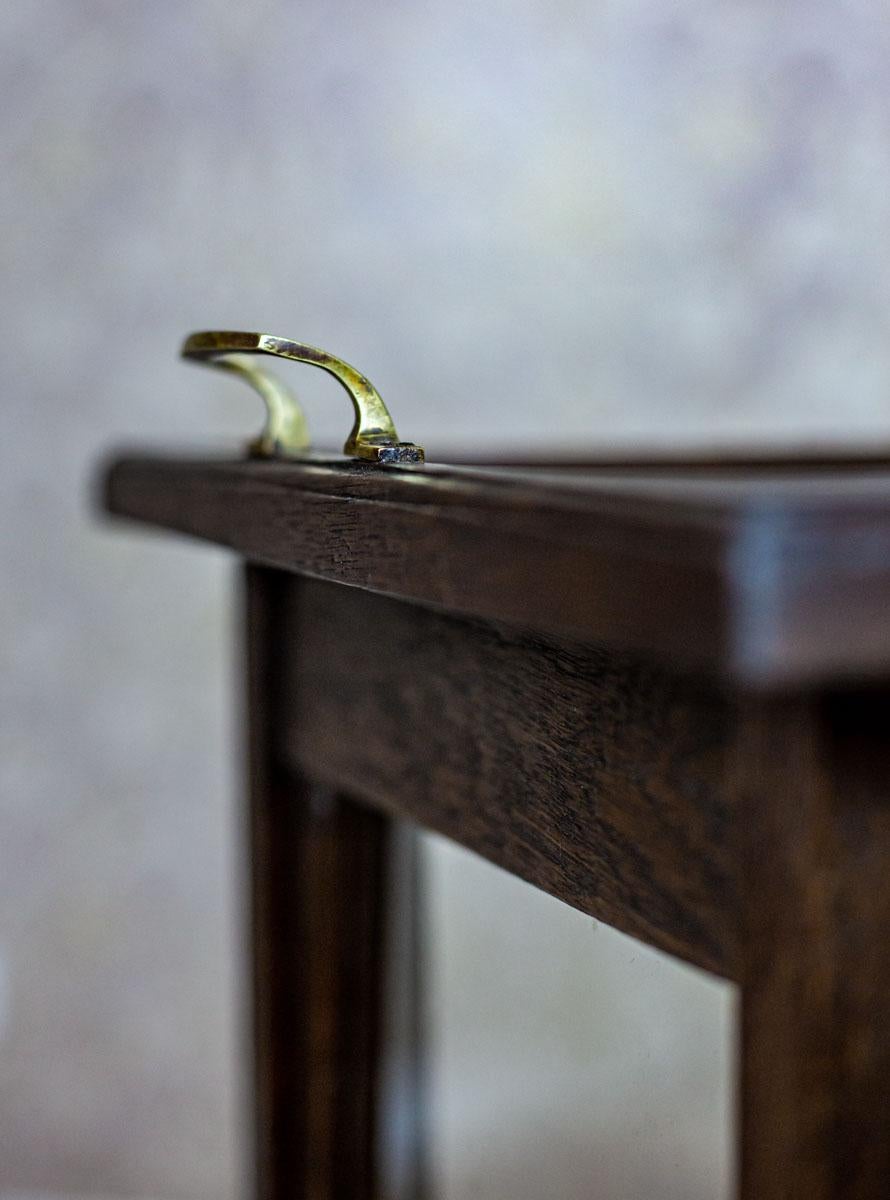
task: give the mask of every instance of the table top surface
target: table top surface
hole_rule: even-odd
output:
[[[105,506],[113,513],[208,539],[255,561],[443,608],[458,615],[480,617],[634,652],[651,653],[684,669],[719,675],[744,686],[774,688],[882,679],[890,674],[890,462],[864,456],[846,460],[690,461],[429,465],[415,468],[379,468],[328,454],[290,462],[145,452],[119,455],[105,471]]]

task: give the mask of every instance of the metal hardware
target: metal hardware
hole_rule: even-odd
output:
[[[245,355],[232,355],[224,357],[201,356],[208,364],[237,374],[248,382],[262,398],[266,407],[266,422],[259,436],[249,443],[249,452],[256,457],[297,457],[309,450],[311,443],[305,415],[295,395],[273,375],[258,367]],[[199,357],[196,353],[188,350],[187,342],[182,352],[184,357]]]
[[[189,335],[182,348],[183,357],[207,362],[240,374],[262,396],[267,408],[267,424],[261,435],[252,445],[252,452],[265,456],[296,456],[306,451],[309,441],[304,415],[294,396],[272,376],[241,356],[263,354],[317,366],[332,375],[348,393],[353,404],[355,419],[343,451],[346,455],[382,464],[424,462],[423,447],[400,441],[390,414],[380,395],[367,379],[353,367],[323,350],[276,336],[252,332],[209,331]]]

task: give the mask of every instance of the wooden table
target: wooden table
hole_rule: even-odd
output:
[[[379,1098],[385,896],[395,872],[394,831],[403,817],[451,838],[587,914],[741,986],[740,1077],[740,1194],[744,1200],[876,1200],[890,1196],[890,723],[890,467],[865,463],[806,466],[379,469],[332,457],[296,463],[125,456],[107,474],[107,507],[112,512],[227,545],[246,561],[258,1186],[260,1200],[380,1196]],[[417,1195],[420,1175],[408,1171],[401,1193]]]

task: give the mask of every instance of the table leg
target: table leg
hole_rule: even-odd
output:
[[[741,1167],[743,1200],[878,1200],[890,1196],[890,696],[877,692],[753,702],[743,717],[738,762],[743,896],[742,963]]]
[[[394,832],[389,819],[309,780],[286,764],[278,742],[283,707],[282,632],[286,598],[292,599],[300,584],[272,570],[247,568],[248,716],[250,746],[251,947],[253,962],[255,1144],[258,1200],[346,1200],[373,1200],[383,1193],[382,1094],[387,918],[391,874],[396,870]],[[401,1196],[416,1195],[418,1183],[403,1172]]]

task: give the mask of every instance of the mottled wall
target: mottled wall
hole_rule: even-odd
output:
[[[0,260],[6,377],[0,472],[0,803],[0,1188],[200,1198],[236,1195],[236,795],[230,567],[218,553],[99,527],[88,510],[89,476],[102,449],[122,439],[203,442],[240,436],[257,412],[238,384],[178,364],[173,352],[184,331],[207,326],[264,328],[327,346],[362,366],[391,402],[404,434],[430,447],[459,440],[496,444],[508,410],[513,439],[536,442],[866,439],[890,434],[888,304],[890,22],[878,2],[544,2],[433,5],[262,0],[23,0],[0,7]],[[610,1132],[619,1158],[644,1144],[667,1173],[685,1155],[702,1197],[720,1170],[696,1151],[696,1134],[718,1139],[726,1111],[699,1102],[706,1068],[725,1072],[726,998],[702,999],[707,1036],[670,1022],[689,984],[649,963],[641,975],[632,945],[571,931],[558,911],[544,940],[585,961],[556,1011],[544,991],[527,996],[533,1028],[566,1027],[562,1062],[583,1059],[588,1011],[600,1046],[654,1027],[651,1076],[675,1078],[634,1133]],[[500,1006],[484,1004],[476,968],[513,935],[477,927],[463,899],[471,881],[481,902],[501,886],[475,867],[438,859],[436,895],[450,913],[440,944],[445,1046],[503,1047]],[[342,399],[308,371],[302,387],[320,440],[343,438]],[[477,1089],[469,1064],[457,1053],[441,1108],[453,1134]],[[478,1120],[493,1122],[465,1158],[476,1171],[480,1145],[529,1144],[522,1127],[477,1104]],[[672,1141],[653,1135],[678,1108],[693,1115]]]

